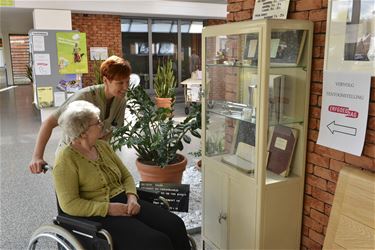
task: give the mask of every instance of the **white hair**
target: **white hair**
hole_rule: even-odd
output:
[[[60,116],[58,120],[58,124],[63,130],[66,135],[69,139],[70,142],[77,138],[89,128],[90,121],[94,119],[98,119],[100,114],[100,109],[91,103],[83,100],[79,100],[71,102],[65,110]]]

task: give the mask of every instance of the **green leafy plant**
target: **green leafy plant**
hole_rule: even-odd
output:
[[[95,83],[93,84],[103,84],[103,80],[100,72],[100,67],[102,63],[105,60],[98,60],[94,58],[93,67],[93,75],[94,73]]]
[[[33,82],[33,70],[31,65],[27,65],[26,68],[26,72],[25,76],[29,79],[32,84]]]
[[[142,162],[162,167],[172,163],[178,162],[177,155],[177,150],[184,150],[183,142],[187,143],[191,143],[191,137],[186,133],[190,132],[194,136],[200,138],[199,132],[197,131],[200,127],[200,119],[197,120],[197,112],[191,112],[181,123],[175,123],[171,114],[171,110],[167,108],[157,108],[153,102],[144,90],[142,86],[138,85],[137,87],[133,88],[128,91],[128,99],[127,108],[130,113],[131,119],[126,119],[124,126],[114,131],[111,141],[112,147],[116,150],[121,150],[121,147],[125,145],[129,148],[134,148],[139,158]]]
[[[162,98],[174,98],[175,96],[176,81],[173,70],[173,64],[172,59],[168,59],[167,62],[161,64],[160,62],[159,62],[156,75],[154,79],[154,89],[157,97]]]

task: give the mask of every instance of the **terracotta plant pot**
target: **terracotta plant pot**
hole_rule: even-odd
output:
[[[136,161],[136,165],[141,177],[142,181],[152,182],[169,183],[176,183],[180,184],[181,183],[183,171],[185,170],[187,163],[187,157],[178,154],[183,160],[177,163],[171,164],[163,168],[161,168],[158,166],[143,163],[137,159]]]
[[[172,98],[163,98],[155,97],[155,103],[158,108],[167,108],[171,109],[172,105]]]
[[[197,169],[201,171],[202,163],[201,159],[200,161],[199,159],[196,164]]]

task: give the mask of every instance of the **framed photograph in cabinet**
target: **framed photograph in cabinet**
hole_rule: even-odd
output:
[[[325,62],[324,66],[325,70],[334,71],[366,72],[375,76],[375,5],[373,0],[347,1],[333,0],[329,2],[325,50]]]
[[[258,45],[259,37],[257,33],[253,33],[251,34],[247,34],[246,39],[246,45],[244,51],[244,59],[246,59],[257,60],[258,56]]]
[[[271,32],[270,55],[270,59],[271,65],[285,64],[286,65],[298,65],[300,61],[303,50],[307,32],[306,30],[274,30]]]

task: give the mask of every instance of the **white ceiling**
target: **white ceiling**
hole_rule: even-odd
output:
[[[96,0],[92,1],[86,0],[17,0],[14,7],[4,7],[0,8],[0,38],[3,31],[7,30],[13,33],[24,33],[23,29],[19,31],[16,29],[21,25],[13,25],[18,23],[21,17],[26,22],[27,18],[32,24],[32,13],[33,9],[55,9],[70,10],[74,13],[101,13],[128,16],[140,16],[165,17],[199,19],[225,19],[226,15],[226,0]]]

